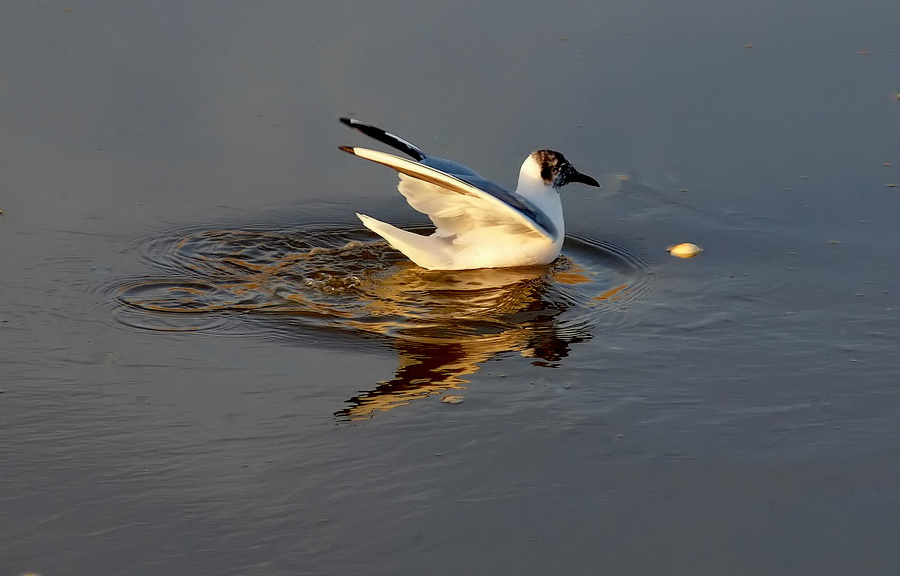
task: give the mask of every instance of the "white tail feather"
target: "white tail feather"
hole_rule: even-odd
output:
[[[451,265],[452,259],[447,251],[449,242],[437,236],[424,236],[403,230],[369,216],[358,213],[356,215],[366,227],[382,237],[393,247],[401,252],[421,267],[432,270],[437,269],[446,269]]]

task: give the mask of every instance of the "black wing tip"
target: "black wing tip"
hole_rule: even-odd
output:
[[[350,146],[338,146],[339,149],[345,152],[356,155],[355,154],[355,148]]]
[[[417,161],[422,161],[427,155],[417,147],[409,142],[395,135],[380,128],[367,124],[355,119],[346,117],[341,117],[338,121],[372,138],[399,150]]]

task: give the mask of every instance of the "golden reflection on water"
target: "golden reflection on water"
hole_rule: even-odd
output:
[[[634,287],[628,284],[621,284],[619,285],[604,291],[593,298],[596,300],[602,300],[615,301],[622,298],[627,297]]]
[[[176,274],[161,278],[137,280],[114,288],[124,322],[151,330],[203,330],[204,320],[254,318],[280,335],[290,337],[317,329],[373,335],[389,344],[400,357],[394,378],[356,395],[335,416],[350,420],[362,419],[429,396],[464,387],[485,361],[514,352],[540,365],[553,366],[566,356],[571,344],[591,337],[601,314],[622,310],[625,301],[639,288],[640,276],[620,261],[609,267],[609,255],[582,250],[575,258],[563,256],[550,266],[454,271],[428,271],[414,265],[381,242],[360,242],[360,232],[318,230],[284,233],[213,230],[193,233],[168,243],[153,243],[150,258]]]
[[[552,362],[566,355],[569,346],[555,333],[553,319],[562,311],[561,307],[548,307],[542,297],[566,261],[551,267],[457,271],[428,271],[411,265],[402,267],[394,274],[381,279],[372,289],[373,299],[366,308],[372,317],[404,318],[400,325],[395,321],[359,323],[359,327],[392,336],[392,344],[400,359],[395,378],[351,399],[349,407],[336,413],[338,417],[350,419],[368,418],[378,411],[386,411],[417,399],[464,387],[469,382],[465,377],[478,371],[484,362],[505,353],[518,352],[526,357]]]

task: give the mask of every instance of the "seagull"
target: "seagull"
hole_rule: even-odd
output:
[[[398,190],[414,209],[427,215],[437,229],[428,236],[406,231],[366,215],[356,214],[365,226],[377,234],[419,266],[431,270],[457,270],[542,265],[549,264],[559,256],[564,238],[564,221],[559,191],[562,186],[575,182],[600,187],[595,179],[577,171],[561,153],[550,150],[539,150],[531,153],[521,166],[516,191],[509,191],[459,163],[429,155],[408,141],[381,129],[350,118],[340,118],[342,123],[404,153],[409,159],[366,148],[341,146],[341,150],[365,159],[388,166],[399,173]]]

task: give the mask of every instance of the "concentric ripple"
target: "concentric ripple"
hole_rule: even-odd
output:
[[[581,237],[567,236],[564,255],[550,266],[454,271],[427,271],[416,266],[365,229],[300,227],[278,231],[236,230],[200,230],[174,237],[154,238],[142,245],[146,256],[163,274],[109,285],[105,289],[118,305],[117,318],[128,325],[151,330],[199,330],[227,326],[239,330],[236,320],[273,320],[294,336],[301,327],[343,329],[393,337],[438,334],[448,337],[501,331],[527,323],[554,318],[556,329],[571,332],[602,329],[602,324],[628,321],[621,313],[626,304],[648,287],[647,260],[615,246]]]
[[[322,226],[304,226],[277,230],[199,230],[151,239],[141,247],[158,274],[104,286],[104,296],[115,305],[115,318],[128,326],[157,331],[211,331],[293,339],[321,338],[323,330],[332,334],[374,337],[386,342],[404,358],[396,378],[350,401],[353,406],[338,414],[351,419],[368,415],[375,409],[386,409],[415,397],[458,386],[487,359],[515,350],[538,364],[553,365],[568,354],[569,345],[631,321],[627,305],[650,287],[646,259],[615,246],[581,237],[567,237],[563,256],[549,266],[459,271],[427,271],[415,265],[367,230]]]

